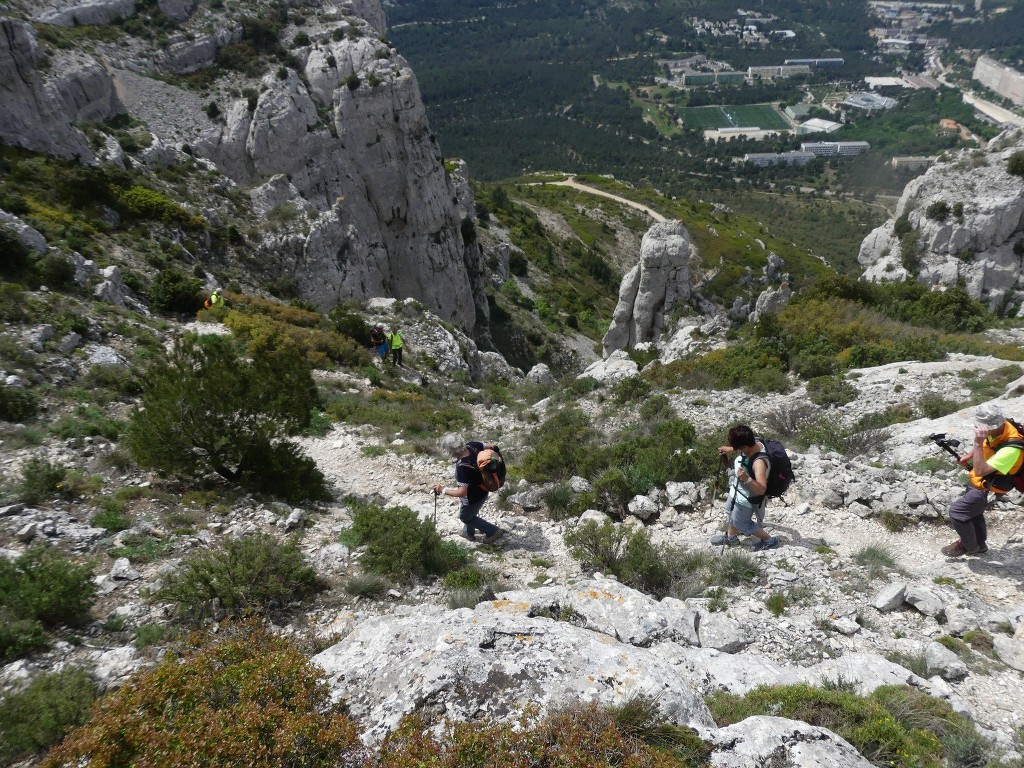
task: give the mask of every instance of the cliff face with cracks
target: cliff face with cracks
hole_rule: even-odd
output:
[[[911,277],[932,286],[950,286],[962,283],[973,297],[981,299],[994,311],[1006,302],[1017,304],[1024,300],[1023,257],[1020,244],[1024,239],[1024,179],[1007,173],[1008,157],[1024,149],[1024,131],[1017,129],[1005,132],[991,142],[987,150],[965,150],[949,157],[907,185],[897,205],[896,217],[870,233],[862,243],[858,258],[868,280],[903,280]],[[897,220],[901,229],[897,235]]]
[[[242,39],[241,24],[229,12],[190,2],[161,2],[161,11],[178,25],[162,46],[130,35],[115,44],[96,43],[89,52],[61,53],[59,61],[46,60],[30,24],[16,18],[0,19],[0,90],[5,108],[0,117],[0,142],[93,163],[96,158],[74,122],[106,119],[123,110],[140,121],[164,145],[212,161],[224,175],[250,195],[254,215],[266,221],[272,210],[289,216],[271,216],[252,245],[262,271],[292,281],[301,296],[325,310],[344,300],[378,297],[413,298],[486,344],[488,318],[481,249],[461,223],[472,208],[445,169],[441,150],[430,131],[416,78],[405,60],[384,40],[385,14],[378,0],[330,0],[309,7],[303,29],[310,43],[290,50],[289,66],[266,65],[275,71],[256,81],[221,77],[201,99],[218,103],[221,115],[212,120],[197,110],[197,93],[152,78],[152,72],[200,72],[217,66],[217,51]],[[124,15],[96,14],[94,4],[52,3],[44,11],[17,0],[10,6],[11,14],[58,26],[66,17],[103,25]],[[286,28],[282,40],[296,34]]]

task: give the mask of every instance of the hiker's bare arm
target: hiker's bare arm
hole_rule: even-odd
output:
[[[753,496],[763,495],[767,490],[767,469],[766,462],[762,460],[756,460],[753,465],[754,476],[752,478],[741,466],[737,473],[737,477],[749,493]]]
[[[982,477],[998,471],[985,460],[983,447],[985,440],[989,433],[989,430],[982,428],[977,428],[975,433],[974,448],[969,460],[972,464],[974,474],[979,477]]]
[[[465,496],[468,491],[468,486],[461,486],[453,488],[447,488],[439,483],[434,486],[434,492],[435,494],[459,497]]]

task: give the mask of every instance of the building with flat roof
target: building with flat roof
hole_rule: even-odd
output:
[[[843,127],[841,123],[827,120],[820,118],[812,118],[797,126],[796,131],[798,135],[804,135],[814,133],[831,133],[836,131]]]
[[[798,119],[806,117],[810,113],[811,105],[804,103],[800,103],[785,107],[784,111],[787,116],[794,119]]]
[[[826,67],[839,67],[843,66],[845,62],[843,58],[813,58],[805,59],[802,58],[798,59],[784,59],[784,65],[804,65],[817,68]]]
[[[748,67],[747,76],[751,78],[758,77],[767,78],[784,77],[788,77],[799,74],[809,74],[811,70],[809,66],[805,65],[785,65],[781,66],[754,66]]]
[[[875,93],[865,92],[856,92],[848,95],[842,104],[870,111],[877,110],[885,110],[890,109],[897,104],[896,99],[879,95]]]
[[[804,166],[814,160],[816,156],[812,153],[808,152],[789,151],[784,153],[748,153],[743,156],[742,160],[753,164],[758,167],[767,167],[780,164]]]
[[[801,151],[805,152],[809,152],[817,156],[850,156],[864,154],[870,149],[870,143],[862,141],[853,141],[849,142],[805,142],[801,144]]]
[[[934,164],[937,158],[934,156],[898,156],[892,158],[890,162],[893,169],[907,169],[914,170],[923,168],[927,168]]]

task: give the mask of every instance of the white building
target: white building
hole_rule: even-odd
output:
[[[838,130],[842,127],[841,123],[835,122],[820,118],[812,118],[797,126],[796,131],[797,135],[803,135],[815,133],[832,133]]]
[[[850,156],[864,154],[870,149],[870,143],[862,141],[852,141],[850,142],[805,142],[801,144],[801,151],[811,153],[817,156]]]

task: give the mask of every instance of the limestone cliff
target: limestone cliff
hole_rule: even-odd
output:
[[[1021,244],[1024,239],[1024,179],[1007,173],[1007,158],[1024,148],[1024,131],[1017,129],[1000,134],[985,150],[964,150],[936,164],[927,173],[908,184],[897,205],[896,217],[870,233],[863,241],[858,259],[865,268],[865,277],[874,280],[904,280],[911,274],[921,282],[938,287],[964,283],[969,293],[996,309],[1008,301],[1018,304],[1024,296]]]
[[[88,55],[66,53],[57,61],[49,61],[39,48],[35,31],[28,23],[8,18],[0,18],[0,104],[0,143],[17,146],[66,158],[78,157],[85,162],[93,162],[94,156],[81,132],[73,124],[81,120],[102,120],[114,115],[119,109],[110,78],[97,61]]]
[[[380,0],[331,0],[303,5],[301,28],[284,26],[279,38],[293,41],[283,64],[267,57],[265,76],[254,80],[222,69],[221,50],[244,41],[250,10],[184,0],[160,0],[160,17],[177,25],[161,39],[126,35],[116,44],[96,43],[90,55],[61,52],[61,62],[46,61],[30,23],[3,18],[0,57],[5,110],[0,115],[0,142],[94,163],[95,156],[74,122],[106,119],[122,110],[145,125],[159,145],[210,161],[252,199],[251,215],[265,222],[251,248],[258,257],[257,269],[295,283],[301,296],[326,310],[344,300],[377,297],[414,298],[486,344],[488,317],[481,250],[463,220],[474,208],[446,171],[441,150],[430,130],[416,78],[405,60],[382,37],[387,24]],[[51,0],[44,8],[18,0],[9,7],[29,19],[55,26],[106,24],[141,13],[132,2]],[[153,77],[162,74],[184,75],[201,71],[215,75],[204,94]]]

